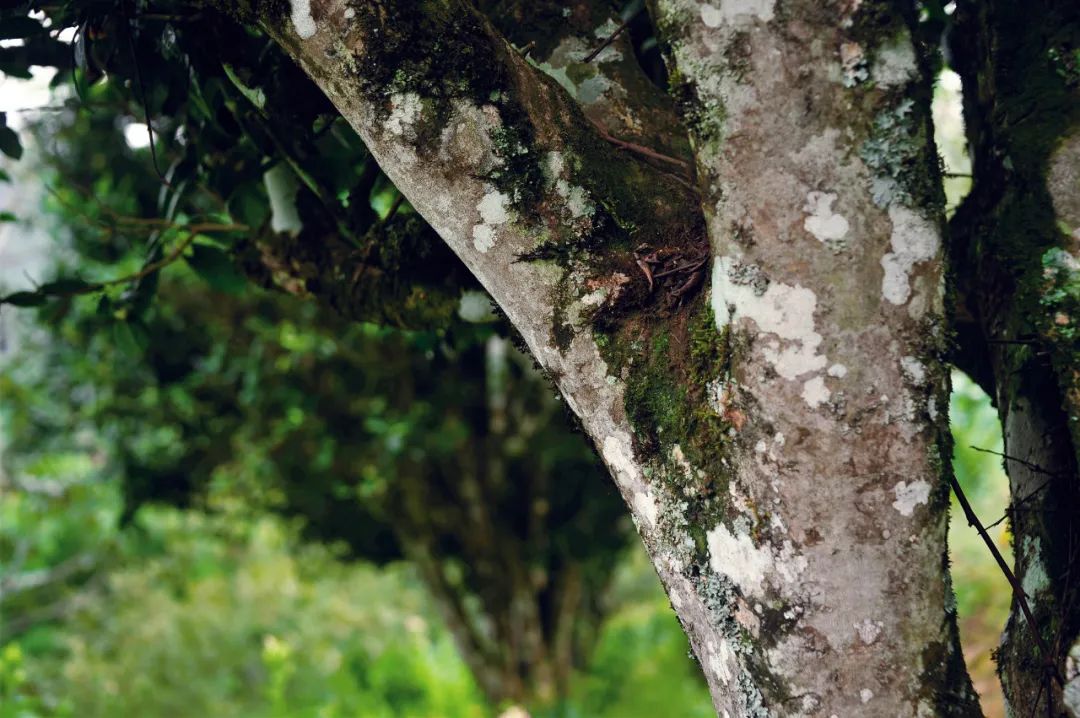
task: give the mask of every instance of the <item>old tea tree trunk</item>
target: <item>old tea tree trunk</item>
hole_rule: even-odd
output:
[[[572,36],[527,55],[496,29],[505,25],[464,0],[249,2],[243,17],[259,22],[306,70],[361,135],[387,174],[497,300],[594,441],[620,489],[707,678],[719,716],[912,716],[979,714],[959,653],[945,560],[947,484],[945,339],[940,195],[928,118],[929,82],[905,16],[887,3],[745,0],[704,3],[662,0],[648,8],[665,46],[679,113],[668,112],[633,71],[625,46],[584,64]],[[607,4],[580,0],[544,17],[590,18]],[[524,16],[530,3],[490,3]],[[592,43],[615,28],[610,19],[596,27]],[[687,133],[694,152],[682,163]]]

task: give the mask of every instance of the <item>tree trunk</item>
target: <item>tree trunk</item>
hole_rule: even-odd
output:
[[[680,125],[666,127],[647,147],[594,116],[595,89],[606,88],[634,109],[642,107],[615,60],[530,63],[466,2],[327,2],[249,8],[320,86],[366,142],[379,164],[502,307],[600,450],[628,506],[703,669],[719,715],[978,715],[978,708],[959,654],[945,559],[948,383],[939,181],[929,125],[929,71],[913,42],[908,18],[873,0],[826,9],[814,2],[658,2],[652,10],[670,59],[673,83],[694,149],[696,179],[678,157]],[[628,109],[624,128],[645,128]]]
[[[1012,613],[998,653],[998,667],[1008,704],[1016,711],[1059,716],[1066,705],[1064,684],[1072,678],[1079,694],[1080,686],[1066,657],[1080,633],[1076,568],[1080,559],[1080,482],[1077,478],[1077,440],[1080,436],[1080,376],[1077,372],[1078,340],[1080,221],[1080,56],[1080,6],[1073,2],[961,2],[953,46],[965,88],[965,114],[974,167],[974,188],[952,222],[962,301],[970,318],[972,343],[960,361],[972,375],[982,376],[1002,419],[1012,500],[1009,515],[1015,555],[1015,576],[1022,591],[1014,591]],[[1080,715],[1080,695],[1074,695],[1070,711]],[[1024,601],[1036,625],[1024,616]]]

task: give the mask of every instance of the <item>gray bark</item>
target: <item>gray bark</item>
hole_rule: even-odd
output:
[[[262,23],[315,79],[368,145],[379,164],[501,306],[592,437],[621,491],[705,674],[719,716],[850,715],[913,716],[978,714],[959,655],[945,563],[948,378],[941,359],[945,340],[940,198],[928,123],[928,83],[905,20],[880,3],[854,3],[826,12],[818,3],[759,0],[721,3],[661,2],[653,9],[673,64],[676,90],[693,140],[705,223],[676,163],[614,149],[587,121],[591,96],[549,77],[510,46],[466,3],[350,3],[333,0],[256,8]],[[710,266],[712,286],[699,284]]]

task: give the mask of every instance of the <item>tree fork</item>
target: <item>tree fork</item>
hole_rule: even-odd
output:
[[[700,661],[720,715],[978,715],[958,649],[944,557],[948,461],[939,189],[929,130],[927,66],[918,59],[907,22],[883,3],[865,2],[838,22],[813,2],[777,6],[766,0],[733,8],[662,2],[654,9],[694,145],[706,220],[703,226],[694,193],[640,159],[621,156],[590,128],[574,95],[522,59],[467,3],[323,3],[257,6],[260,21],[317,82],[363,138],[384,170],[502,306],[591,436],[616,480]],[[713,258],[712,289],[706,287],[702,253]],[[647,281],[671,270],[658,290]]]

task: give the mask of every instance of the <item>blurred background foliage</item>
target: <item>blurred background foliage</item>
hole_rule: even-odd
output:
[[[524,705],[533,716],[711,716],[711,702],[685,639],[609,480],[545,380],[515,347],[513,332],[388,181],[323,97],[259,35],[172,2],[161,12],[138,14],[143,3],[51,3],[51,14],[26,17],[27,2],[0,19],[0,97],[21,77],[53,85],[44,109],[7,115],[0,124],[0,150],[6,154],[0,177],[0,293],[28,292],[0,313],[0,716],[492,716]],[[990,716],[1001,714],[990,654],[1008,609],[1008,590],[974,531],[954,521],[949,537],[965,653]],[[957,476],[987,524],[1003,512],[1008,493],[998,457],[969,447],[1002,450],[995,412],[975,385],[957,373],[952,406]],[[946,73],[939,84],[934,117],[947,170],[966,173],[957,86]],[[946,187],[953,207],[966,180],[951,176]],[[326,273],[325,267],[360,264],[360,276]],[[301,229],[272,225],[294,212]],[[210,37],[223,55],[199,52]],[[1007,523],[994,536],[1007,551]]]

